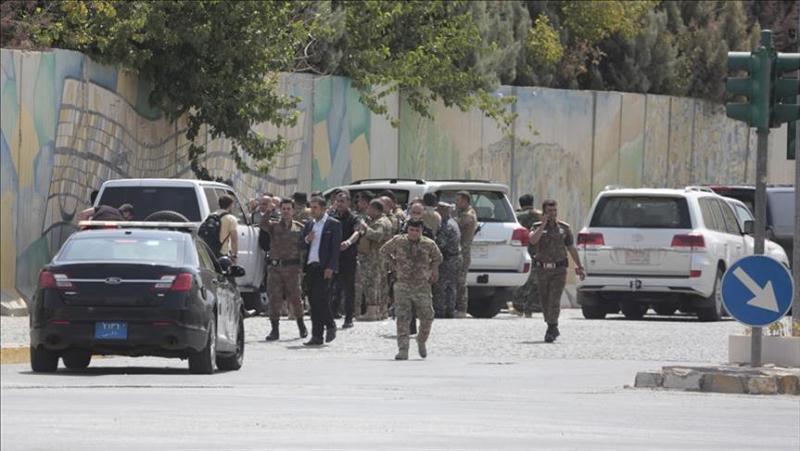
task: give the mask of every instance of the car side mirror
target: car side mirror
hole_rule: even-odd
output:
[[[231,266],[228,272],[229,275],[236,278],[245,276],[245,269],[240,266],[235,265]]]
[[[228,274],[229,270],[233,264],[231,259],[227,256],[221,256],[218,260],[218,262],[222,270],[222,272]]]
[[[746,220],[745,222],[744,220],[744,234],[749,235],[753,235],[754,231],[754,221],[750,220]]]

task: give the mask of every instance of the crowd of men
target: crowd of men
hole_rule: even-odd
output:
[[[334,190],[327,201],[320,192],[312,193],[309,201],[305,193],[296,193],[290,198],[281,198],[268,193],[249,202],[251,218],[262,229],[259,242],[267,253],[267,269],[263,282],[268,294],[271,329],[265,340],[274,341],[280,338],[280,317],[287,314],[296,321],[300,337],[306,337],[308,333],[303,320],[305,296],[311,315],[311,339],[303,345],[316,346],[336,339],[336,319],[343,317],[342,329],[352,328],[355,321],[377,321],[387,319],[392,311],[397,321],[398,360],[408,359],[409,335],[417,334],[419,356],[427,356],[426,343],[434,318],[467,318],[467,294],[466,277],[470,262],[471,245],[478,225],[476,212],[471,206],[471,195],[465,191],[457,193],[454,205],[442,202],[432,192],[410,201],[405,212],[398,204],[394,193],[388,190],[378,193],[359,191],[353,200],[347,190]],[[568,252],[576,263],[576,274],[583,276],[569,225],[556,219],[556,202],[547,200],[543,205],[544,213],[533,208],[533,196],[525,195],[520,198],[519,222],[531,231],[529,251],[534,263],[527,282],[515,292],[514,305],[519,312],[529,317],[534,310],[541,308],[548,326],[544,341],[552,342],[559,336],[558,323],[560,297],[565,284]]]

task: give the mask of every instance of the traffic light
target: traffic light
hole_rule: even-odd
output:
[[[794,160],[796,157],[798,143],[797,134],[797,121],[793,121],[788,123],[787,132],[787,160]]]
[[[745,122],[750,126],[764,129],[769,127],[770,111],[770,78],[771,60],[769,52],[766,48],[761,47],[755,52],[729,52],[727,62],[728,71],[747,71],[749,78],[727,78],[726,83],[726,91],[729,96],[746,97],[748,103],[726,103],[726,115],[733,119]]]
[[[774,61],[774,67],[772,79],[773,90],[772,95],[770,125],[773,128],[778,127],[783,123],[797,121],[800,117],[800,105],[797,104],[797,97],[800,92],[800,81],[794,73],[800,69],[800,54],[796,53],[778,53]]]

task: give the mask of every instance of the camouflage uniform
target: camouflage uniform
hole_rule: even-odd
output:
[[[393,273],[392,265],[385,265],[380,275],[381,279],[380,282],[381,286],[385,288],[382,292],[385,301],[381,305],[380,318],[384,319],[388,317],[388,307],[394,304],[393,288],[396,277]],[[398,206],[394,210],[386,214],[391,224],[390,233],[389,238],[401,234],[405,216],[404,212]]]
[[[361,320],[377,320],[386,298],[383,293],[382,281],[384,277],[379,252],[382,245],[391,238],[391,224],[388,218],[383,215],[374,220],[368,218],[366,231],[359,240],[357,247],[358,251],[355,290],[355,300],[354,311],[357,316],[361,313],[362,298],[367,305],[367,315]]]
[[[442,221],[441,227],[436,237],[436,243],[443,255],[443,260],[439,268],[439,279],[433,286],[433,303],[436,317],[452,317],[456,303],[457,286],[462,260],[460,244],[460,232],[457,224],[453,218]]]
[[[285,300],[288,304],[294,317],[298,319],[303,319],[303,308],[300,298],[300,283],[302,271],[301,251],[298,245],[303,227],[298,221],[292,221],[290,227],[283,221],[275,222],[269,221],[267,217],[263,217],[259,227],[271,236],[270,258],[268,260],[270,276],[268,285],[269,311],[271,321],[276,321],[280,319],[282,306]]]
[[[541,306],[539,300],[537,273],[535,266],[532,265],[526,282],[514,292],[513,303],[515,310],[528,316],[535,311],[541,311]],[[533,224],[542,221],[542,212],[530,207],[520,211],[517,215],[518,222],[529,231],[533,230]],[[532,259],[536,256],[532,245],[528,245],[528,252]]]
[[[303,208],[296,209],[292,219],[304,225],[307,221],[311,219],[310,207],[305,207]]]
[[[471,247],[477,227],[477,215],[475,211],[470,205],[463,209],[457,209],[455,218],[460,230],[461,236],[461,242],[462,264],[459,274],[457,287],[456,312],[466,313],[468,308],[467,289],[466,279],[471,262]]]
[[[560,312],[560,300],[565,285],[568,262],[567,247],[573,245],[573,235],[569,224],[558,220],[557,225],[547,225],[538,242],[533,246],[536,258],[534,265],[537,269],[539,293],[545,322],[549,325],[557,325]],[[541,221],[533,224],[534,230],[540,226]]]
[[[398,346],[399,352],[395,359],[405,360],[408,356],[410,320],[412,307],[421,321],[417,338],[421,358],[427,355],[425,345],[431,329],[434,315],[432,304],[430,279],[432,270],[438,267],[442,261],[442,255],[434,241],[422,236],[416,241],[409,240],[408,235],[403,234],[393,238],[380,249],[380,254],[383,259],[390,262],[396,273],[395,295],[396,303],[395,308]]]

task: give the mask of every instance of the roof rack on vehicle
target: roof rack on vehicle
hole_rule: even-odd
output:
[[[96,221],[88,220],[79,222],[79,229],[83,230],[90,229],[115,229],[128,228],[151,229],[158,229],[184,231],[193,232],[199,228],[198,224],[184,222],[132,221]]]
[[[715,193],[712,189],[707,186],[698,186],[694,185],[696,186],[687,186],[685,187],[685,191],[695,191],[704,192]]]
[[[358,185],[366,183],[375,182],[387,182],[393,184],[403,181],[409,182],[413,182],[420,185],[425,184],[425,181],[421,179],[409,178],[374,178],[370,179],[362,179],[354,181],[349,184],[354,185]]]
[[[430,180],[428,181],[435,182],[449,182],[470,183],[495,183],[495,182],[491,180],[479,179],[438,179],[434,180]]]

